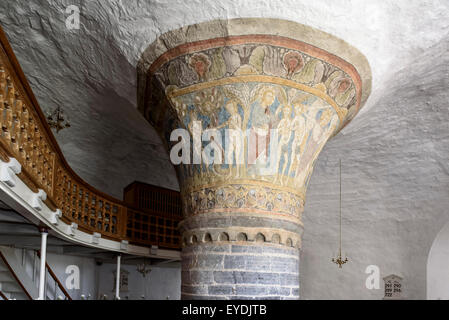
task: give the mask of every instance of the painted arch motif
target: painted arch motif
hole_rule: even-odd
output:
[[[259,148],[258,153],[266,152],[266,157],[271,160],[270,153],[275,151],[278,156],[274,159],[276,168],[272,175],[260,174],[260,164],[249,158],[248,146],[251,135],[245,135],[243,153],[245,160],[243,166],[236,162],[237,150],[227,160],[224,150],[222,158],[226,163],[219,165],[193,165],[184,166],[182,171],[182,179],[193,187],[198,180],[202,185],[205,179],[213,183],[231,179],[235,180],[246,179],[261,179],[292,188],[302,187],[308,176],[309,163],[317,156],[327,140],[338,126],[340,122],[337,112],[323,100],[302,90],[280,85],[247,82],[214,87],[210,89],[193,92],[179,96],[171,97],[173,104],[177,106],[176,112],[180,122],[193,135],[192,125],[193,121],[201,121],[202,130],[214,129],[219,131],[222,139],[220,146],[226,146],[226,129],[240,130],[244,132],[264,132],[268,134],[268,130],[276,129],[278,133],[277,144],[268,142]],[[264,169],[272,164],[268,162],[261,164]],[[204,147],[210,142],[202,142]],[[270,150],[273,146],[277,150]]]

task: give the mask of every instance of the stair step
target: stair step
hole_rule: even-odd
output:
[[[8,271],[10,270],[6,267],[0,257],[0,271]]]
[[[18,292],[16,293],[10,293],[10,295],[8,299],[23,300],[29,300],[28,296],[24,293],[22,292]]]
[[[12,275],[9,271],[0,271],[0,283],[4,281],[15,281],[14,277]]]
[[[1,288],[2,292],[15,293],[23,293],[23,290],[17,283],[13,282],[2,282],[1,284]]]

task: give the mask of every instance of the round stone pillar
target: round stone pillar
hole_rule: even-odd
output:
[[[306,190],[315,162],[325,143],[351,120],[366,100],[370,89],[370,70],[365,58],[356,50],[344,42],[330,35],[293,22],[271,19],[237,19],[226,21],[215,21],[187,27],[164,34],[148,47],[138,65],[138,87],[139,109],[160,134],[176,167],[182,195],[184,219],[180,225],[183,240],[182,259],[182,299],[299,299],[299,253],[303,228],[301,220]]]

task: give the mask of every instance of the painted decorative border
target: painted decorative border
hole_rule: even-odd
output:
[[[183,194],[184,210],[184,216],[191,216],[211,212],[222,212],[232,210],[240,211],[241,210],[254,212],[283,214],[300,219],[304,208],[304,201],[302,197],[297,194],[262,185],[229,184],[218,187],[206,188]]]
[[[306,62],[315,59],[319,59],[323,64],[331,66],[340,70],[345,73],[347,78],[351,79],[351,83],[355,86],[356,92],[355,110],[350,114],[356,114],[360,108],[362,89],[362,82],[360,76],[354,66],[342,59],[334,55],[316,47],[301,41],[279,36],[271,35],[247,35],[243,36],[234,36],[211,39],[188,43],[179,46],[169,50],[156,59],[148,70],[147,77],[147,84],[152,82],[150,80],[154,75],[166,86],[170,85],[166,75],[161,74],[170,67],[177,64],[181,61],[188,64],[193,70],[196,64],[201,63],[205,64],[205,67],[210,67],[211,63],[208,59],[208,55],[217,55],[216,51],[225,48],[229,49],[233,46],[243,45],[248,46],[253,46],[252,50],[257,46],[275,46],[275,50],[282,48],[285,52],[282,63],[284,63],[288,55],[290,57],[289,61],[293,61],[293,58],[298,58],[303,67]],[[207,82],[219,79],[206,79],[199,74],[199,78],[189,85]],[[286,78],[291,77],[293,70],[288,70]],[[330,97],[325,100],[332,100],[334,105],[338,104]],[[349,102],[348,109],[352,107],[352,103]],[[231,75],[221,75],[225,78]],[[284,64],[284,67],[290,68]]]
[[[207,49],[233,45],[250,44],[262,44],[278,46],[287,48],[297,50],[314,57],[327,62],[339,68],[349,75],[355,83],[358,93],[357,98],[358,102],[357,109],[359,108],[362,84],[360,75],[352,64],[328,52],[317,47],[301,41],[281,36],[271,35],[247,35],[223,37],[186,43],[176,47],[167,51],[154,61],[148,70],[148,77],[151,77],[162,65],[178,56]]]

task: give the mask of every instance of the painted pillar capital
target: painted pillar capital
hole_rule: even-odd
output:
[[[138,66],[139,109],[161,135],[169,150],[178,145],[178,137],[172,142],[174,129],[184,129],[188,137],[188,161],[176,166],[182,194],[185,220],[181,224],[185,245],[216,241],[252,241],[300,248],[302,228],[301,216],[303,211],[305,194],[315,161],[328,139],[337,133],[356,115],[369,95],[371,83],[370,70],[366,59],[354,48],[333,36],[293,22],[271,19],[237,19],[226,21],[215,21],[187,27],[164,34],[145,51]]]

